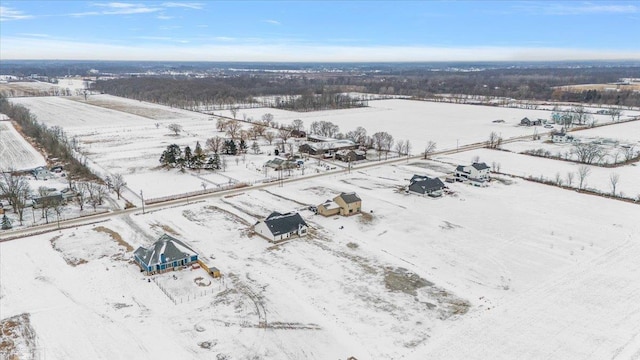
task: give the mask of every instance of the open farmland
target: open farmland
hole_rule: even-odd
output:
[[[9,121],[0,121],[0,169],[9,170],[7,169],[22,170],[26,170],[45,165],[46,163],[42,155],[30,144],[22,137]]]
[[[484,149],[479,149],[440,157],[436,159],[453,164],[470,164],[475,157],[479,157],[481,162],[485,162],[491,167],[492,163],[500,164],[500,172],[523,177],[543,178],[548,181],[555,181],[556,173],[560,174],[562,183],[567,184],[567,173],[573,173],[572,187],[578,188],[579,184],[578,168],[583,165],[588,167],[590,171],[583,184],[585,188],[592,189],[605,193],[611,193],[611,183],[610,176],[615,173],[619,175],[619,181],[616,188],[616,194],[635,199],[640,193],[640,167],[637,163],[613,168],[607,168],[539,157],[503,151]]]
[[[451,183],[454,194],[436,200],[395,191],[414,173],[441,175],[452,169],[436,162],[419,161],[293,183],[149,213],[123,216],[94,227],[82,227],[0,244],[3,318],[28,313],[41,357],[74,359],[126,357],[133,353],[144,358],[174,356],[190,358],[214,358],[220,354],[229,358],[277,359],[368,358],[423,358],[432,356],[458,360],[473,357],[498,359],[531,358],[551,354],[563,358],[610,358],[623,351],[634,351],[634,339],[639,335],[640,309],[633,293],[638,293],[640,264],[630,260],[639,257],[637,206],[584,195],[518,180],[508,184],[496,182],[486,189]],[[198,270],[184,270],[174,279],[170,272],[149,283],[129,260],[127,246],[148,245],[165,230],[186,241],[210,263],[223,270],[224,280],[196,280]],[[367,215],[323,218],[308,211],[300,212],[313,228],[309,237],[274,245],[246,230],[250,225],[273,210],[288,211],[323,201],[342,191],[358,191]],[[159,284],[173,292],[172,299],[165,295]],[[592,211],[606,205],[607,212]]]
[[[379,131],[386,131],[398,140],[410,140],[413,146],[413,153],[420,153],[429,140],[437,142],[438,149],[455,149],[457,145],[486,141],[491,132],[495,132],[505,138],[528,135],[533,135],[535,129],[540,133],[548,131],[542,127],[524,127],[518,126],[522,118],[537,119],[551,119],[551,111],[488,106],[470,105],[395,99],[368,101],[369,107],[365,108],[302,113],[266,108],[242,109],[237,113],[258,119],[265,113],[272,113],[276,122],[288,124],[295,119],[302,119],[307,127],[314,121],[329,121],[339,126],[341,131],[345,133],[359,126],[364,127],[369,135]],[[592,115],[600,123],[611,122],[611,117],[607,115]],[[504,123],[492,123],[493,120],[504,120]],[[215,112],[231,116],[229,112]],[[625,115],[631,116],[632,112],[628,111]]]

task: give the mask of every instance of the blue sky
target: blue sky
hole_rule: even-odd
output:
[[[343,1],[144,1],[128,2],[74,1],[20,1],[2,0],[0,8],[0,59],[172,60],[197,61],[471,61],[640,59],[640,1]]]

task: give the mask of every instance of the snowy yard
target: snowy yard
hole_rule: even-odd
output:
[[[300,181],[145,214],[122,216],[106,222],[0,244],[2,318],[27,313],[38,340],[36,349],[42,357],[74,359],[128,357],[134,354],[143,357],[215,358],[218,354],[232,358],[276,359],[377,358],[533,358],[553,355],[562,358],[608,358],[636,350],[640,309],[634,295],[640,290],[637,235],[640,231],[637,206],[518,180],[478,188],[458,183],[449,185],[454,194],[436,200],[396,191],[414,174],[442,175],[454,168],[437,162],[414,162]],[[364,215],[327,218],[300,210],[312,229],[309,236],[274,245],[249,231],[251,224],[273,211],[291,211],[319,203],[344,191],[356,191],[363,200]],[[158,282],[150,282],[129,259],[133,248],[150,245],[163,231],[184,240],[224,274],[222,279],[209,278],[203,271],[189,269],[154,277]],[[186,292],[195,295],[176,304],[158,285],[173,294]]]

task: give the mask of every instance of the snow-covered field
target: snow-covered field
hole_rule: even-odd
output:
[[[359,126],[365,127],[369,135],[379,131],[387,131],[397,140],[410,140],[413,146],[413,153],[419,153],[429,141],[435,141],[440,149],[455,149],[457,145],[486,141],[491,132],[495,132],[505,138],[528,135],[532,135],[536,129],[539,134],[550,131],[541,126],[531,127],[518,126],[522,118],[537,119],[551,119],[551,111],[485,106],[394,99],[369,101],[369,107],[365,108],[301,113],[275,109],[259,108],[238,110],[238,117],[245,115],[259,120],[264,113],[274,114],[274,120],[280,123],[289,124],[295,119],[302,119],[308,128],[313,121],[330,121],[340,126],[340,131],[345,133]],[[592,115],[600,123],[612,122],[609,115]],[[230,111],[220,111],[215,113],[231,117]],[[625,116],[637,115],[640,113],[628,111]],[[493,120],[504,120],[504,123],[492,123]]]
[[[179,358],[250,359],[439,359],[640,359],[640,226],[638,205],[584,194],[504,176],[482,189],[459,183],[447,184],[453,193],[437,199],[406,194],[399,190],[415,174],[441,177],[478,156],[490,165],[498,162],[503,173],[552,179],[557,174],[577,173],[577,164],[499,151],[483,149],[437,157],[436,161],[417,160],[319,176],[197,201],[165,209],[114,216],[100,223],[0,243],[0,320],[9,319],[36,336],[18,343],[14,351],[49,359]],[[238,181],[256,183],[271,178],[260,167],[270,156],[264,154],[230,158],[225,172],[182,173],[156,169],[161,151],[170,143],[192,146],[218,134],[211,116],[102,95],[85,100],[55,97],[10,99],[28,107],[44,124],[63,127],[69,136],[76,136],[90,165],[105,173],[124,173],[132,196],[143,190],[146,199],[216,187]],[[340,125],[342,132],[364,125],[369,133],[386,130],[397,139],[411,139],[416,153],[429,140],[437,141],[439,149],[485,140],[492,130],[506,137],[532,134],[534,129],[515,126],[522,117],[549,118],[549,111],[391,100],[370,101],[370,108],[300,114],[270,109],[240,110],[255,118],[270,111],[278,122],[329,120]],[[223,279],[212,279],[200,268],[146,277],[130,259],[135,248],[152,244],[164,231],[185,241],[209,264],[222,270]],[[249,227],[273,211],[284,212],[298,210],[311,227],[310,236],[275,245],[252,233]],[[613,169],[592,167],[586,187],[609,191],[611,172],[620,174],[617,192],[632,196],[640,192],[640,166],[630,165]],[[363,200],[363,215],[324,218],[305,209],[343,192],[356,191]],[[635,125],[622,124],[595,129],[610,132],[611,139],[632,134]],[[185,129],[179,136],[171,135],[165,126],[176,121]],[[321,174],[325,166],[311,161],[306,163],[308,173]],[[263,153],[274,149],[261,143]],[[504,118],[504,125],[490,122]]]
[[[10,169],[19,170],[25,170],[34,168],[38,166],[42,166],[46,164],[45,160],[42,155],[21,136],[9,121],[0,121],[0,169],[6,170]]]
[[[494,162],[500,165],[500,172],[518,176],[540,178],[551,181],[555,181],[556,174],[559,173],[563,184],[567,185],[567,173],[573,173],[572,186],[578,188],[579,182],[578,170],[583,164],[538,157],[510,152],[485,149],[479,149],[440,157],[436,159],[453,164],[470,164],[474,158],[479,157],[481,162],[486,162],[490,167]],[[589,165],[583,165],[588,167],[590,171],[583,184],[585,188],[594,189],[608,194],[612,191],[610,178],[611,174],[619,174],[619,179],[616,189],[616,194],[631,198],[635,198],[640,195],[640,167],[637,163],[613,168],[607,168]]]
[[[595,359],[638,356],[640,275],[638,206],[518,180],[508,184],[494,182],[486,189],[450,183],[455,194],[435,200],[395,191],[415,173],[441,175],[453,168],[438,163],[421,161],[311,179],[149,213],[118,217],[104,223],[0,243],[1,305],[3,318],[29,312],[40,357],[74,359],[149,358],[162,357],[252,359],[345,359],[437,358],[458,359],[570,358]],[[257,236],[249,236],[249,226],[273,210],[288,211],[324,201],[342,191],[356,191],[362,197],[365,216],[323,218],[305,210],[300,212],[313,229],[309,238],[295,239],[276,246]],[[224,273],[224,281],[211,279],[201,270],[183,270],[175,280],[170,272],[150,283],[129,260],[127,246],[148,245],[165,230],[184,240]]]

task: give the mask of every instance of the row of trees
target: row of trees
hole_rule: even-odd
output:
[[[418,66],[397,66],[393,68],[370,71],[344,72],[339,76],[327,76],[312,74],[294,74],[284,77],[276,73],[222,74],[200,79],[175,76],[137,77],[107,80],[100,80],[94,85],[96,89],[110,94],[190,109],[224,108],[229,109],[236,106],[249,107],[259,102],[254,99],[259,96],[282,96],[278,101],[272,101],[271,106],[303,111],[336,106],[367,106],[365,102],[342,95],[355,89],[360,92],[430,98],[439,93],[476,95],[488,98],[497,97],[521,99],[549,100],[627,106],[640,106],[640,93],[622,89],[618,91],[602,91],[598,90],[572,91],[561,86],[576,84],[611,83],[623,78],[637,77],[639,67],[538,67],[488,68],[481,71],[465,72],[450,70],[434,71],[430,68]]]
[[[95,181],[101,181],[91,170],[78,160],[74,153],[74,149],[75,139],[67,137],[64,131],[59,126],[48,127],[44,124],[39,123],[36,117],[30,113],[28,109],[20,105],[15,105],[8,102],[6,98],[0,96],[0,112],[6,115],[19,124],[25,135],[31,138],[44,148],[49,157],[57,158],[65,163],[65,168],[70,176],[78,178],[79,177]]]

